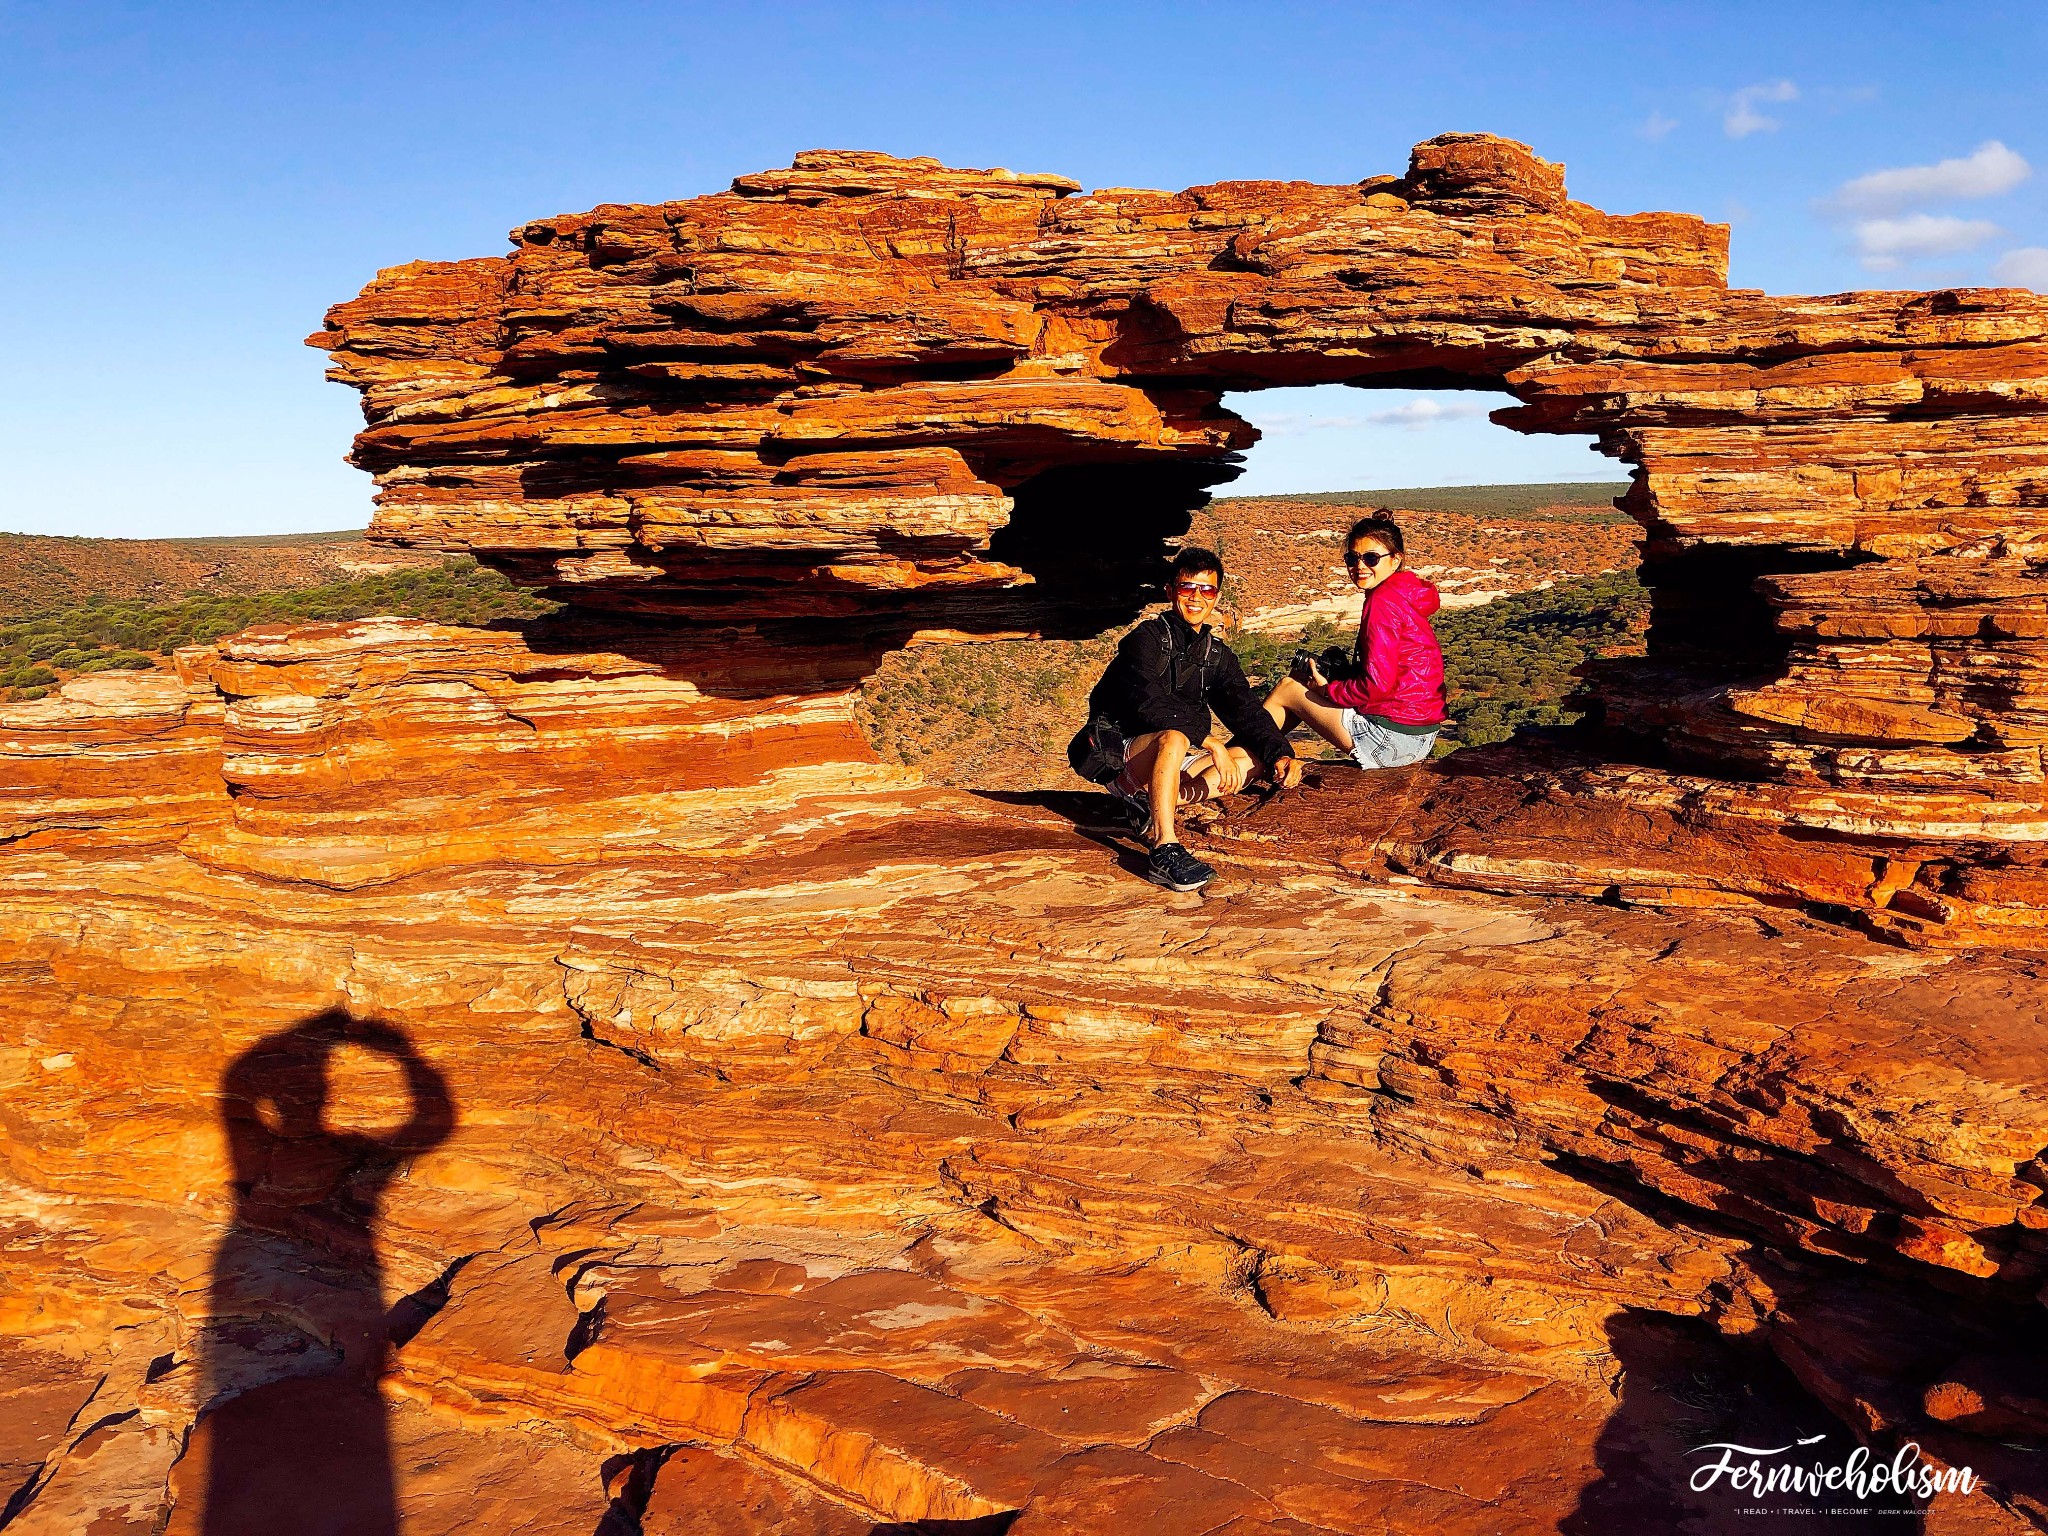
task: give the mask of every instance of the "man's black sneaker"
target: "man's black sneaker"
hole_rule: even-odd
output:
[[[1162,843],[1151,851],[1144,876],[1154,883],[1177,892],[1197,891],[1213,879],[1215,872],[1212,867],[1193,855],[1180,842]]]

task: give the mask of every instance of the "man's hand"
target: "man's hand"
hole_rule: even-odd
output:
[[[1302,778],[1302,762],[1297,758],[1290,756],[1278,760],[1272,765],[1271,776],[1276,786],[1283,789],[1298,787]]]
[[[1222,794],[1235,794],[1242,789],[1251,772],[1252,760],[1242,749],[1232,748],[1219,737],[1212,737],[1207,744],[1218,771],[1217,793]]]

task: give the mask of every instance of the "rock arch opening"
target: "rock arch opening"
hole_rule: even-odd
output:
[[[1261,432],[1260,444],[1247,453],[1240,478],[1215,488],[1218,496],[1237,498],[1337,492],[1364,489],[1523,484],[1609,483],[1628,479],[1628,468],[1600,455],[1594,434],[1523,434],[1492,422],[1491,413],[1520,404],[1513,395],[1499,388],[1420,389],[1393,387],[1367,378],[1348,385],[1285,386],[1226,394],[1222,402]]]
[[[1750,845],[1792,835],[1842,852],[1824,880],[1788,857],[1748,883],[1853,907],[1875,926],[1911,937],[2035,931],[2048,905],[2048,670],[2034,653],[2048,633],[2048,300],[2015,289],[1783,298],[1726,288],[1727,229],[1680,213],[1608,214],[1569,197],[1561,168],[1504,139],[1449,133],[1417,146],[1405,172],[1337,186],[1266,182],[1085,194],[1069,180],[848,152],[814,152],[714,196],[536,220],[514,230],[510,256],[390,268],[313,338],[366,403],[355,455],[381,484],[374,537],[471,553],[590,612],[647,615],[705,673],[760,696],[803,693],[822,653],[839,655],[832,686],[915,635],[1092,634],[1143,604],[1147,556],[1249,440],[1226,393],[1342,382],[1509,391],[1505,424],[1531,434],[1588,434],[1634,473],[1626,508],[1642,526],[1654,611],[1647,657],[1596,682],[1606,721],[1663,744],[1682,779],[1586,773],[1542,792],[1628,816],[1643,812]],[[1707,860],[1691,871],[1631,866],[1642,890],[1731,891]],[[1518,864],[1487,855],[1488,879],[1545,881],[1535,852]],[[1454,837],[1422,863],[1456,874]],[[1102,557],[1076,555],[1084,528]]]

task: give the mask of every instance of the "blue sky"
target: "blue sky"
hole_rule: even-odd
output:
[[[1274,4],[670,4],[431,0],[407,5],[0,4],[0,529],[140,536],[359,527],[368,517],[368,478],[339,463],[357,421],[353,392],[321,380],[322,357],[298,342],[381,265],[497,253],[514,222],[609,202],[698,195],[813,146],[864,147],[1167,189],[1235,176],[1347,181],[1403,169],[1410,144],[1447,129],[1502,132],[1566,162],[1573,194],[1615,212],[1670,207],[1734,222],[1733,281],[1785,293],[2017,280],[2048,289],[2048,123],[2040,109],[2048,8],[2035,4]],[[1279,391],[1236,402],[1270,429],[1236,491],[1608,476],[1613,468],[1575,443],[1520,439],[1435,397]]]

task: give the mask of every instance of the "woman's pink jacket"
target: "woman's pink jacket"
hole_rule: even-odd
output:
[[[1364,664],[1364,677],[1331,681],[1326,690],[1331,701],[1366,715],[1409,726],[1435,725],[1445,719],[1444,675],[1441,650],[1429,620],[1442,607],[1439,593],[1432,584],[1403,568],[1367,593],[1359,633],[1359,651]]]

